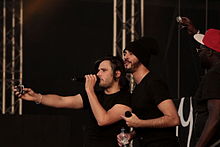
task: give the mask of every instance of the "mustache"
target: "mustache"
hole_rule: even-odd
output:
[[[126,59],[124,60],[124,64],[127,63],[132,63],[132,62]]]

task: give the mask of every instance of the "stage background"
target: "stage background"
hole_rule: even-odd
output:
[[[24,1],[24,86],[33,88],[34,91],[44,94],[49,93],[54,93],[62,95],[73,95],[80,91],[84,85],[71,80],[74,75],[82,75],[93,72],[93,67],[94,63],[98,58],[112,53],[113,17],[113,2],[109,0],[49,0],[47,1],[33,0]],[[189,115],[190,98],[194,93],[198,85],[200,70],[197,58],[193,50],[195,47],[192,37],[188,35],[184,29],[181,30],[181,62],[180,97],[178,97],[177,90],[177,49],[178,29],[175,17],[178,16],[178,0],[145,0],[145,36],[152,36],[158,40],[160,48],[160,55],[152,59],[152,71],[159,73],[164,80],[168,83],[170,92],[178,107],[181,99],[185,98],[187,103],[184,106],[184,118],[187,119]],[[82,110],[56,109],[24,101],[23,110],[24,116],[1,116],[0,125],[1,127],[0,146],[5,147],[35,146],[44,147],[49,146],[82,147],[85,127],[87,119],[87,113]],[[205,30],[205,11],[206,1],[196,0],[186,0],[181,2],[181,15],[190,17],[203,34]],[[220,29],[220,12],[219,8],[220,2],[217,0],[209,0],[208,11],[208,28],[215,28]],[[179,129],[183,132],[181,138],[182,146],[186,146],[189,128],[190,125]]]

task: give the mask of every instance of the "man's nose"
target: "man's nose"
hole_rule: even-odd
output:
[[[97,74],[98,78],[100,76],[100,72],[97,72],[96,76]]]
[[[129,54],[127,53],[124,54],[124,59],[128,59],[129,58]]]

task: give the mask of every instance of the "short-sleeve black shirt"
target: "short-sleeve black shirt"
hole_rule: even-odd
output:
[[[137,85],[136,86],[132,94],[131,102],[132,106],[132,111],[141,119],[151,119],[163,116],[163,113],[158,109],[157,105],[161,103],[163,101],[170,98],[167,85],[159,78],[155,76],[150,72],[143,78],[141,82]],[[157,141],[167,139],[175,139],[176,141],[175,131],[175,127],[171,127],[167,128],[136,128],[137,134],[138,135],[145,139],[146,142]]]
[[[98,126],[97,122],[94,116],[90,106],[87,94],[85,92],[81,94],[83,100],[83,104],[85,109],[88,109],[89,113],[89,120],[86,133],[85,146],[86,147],[117,147],[117,136],[120,132],[121,128],[126,126],[124,120],[121,120],[113,124],[105,126]],[[104,91],[98,92],[96,92],[99,101],[103,108],[107,111],[117,104],[122,104],[130,107],[130,95],[129,91],[126,91],[122,90],[118,92],[113,94],[108,95],[103,92]]]

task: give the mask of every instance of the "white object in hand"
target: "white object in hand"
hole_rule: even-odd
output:
[[[121,141],[122,145],[126,145],[130,143],[129,142],[127,135],[125,133],[125,128],[122,128],[121,131]]]

